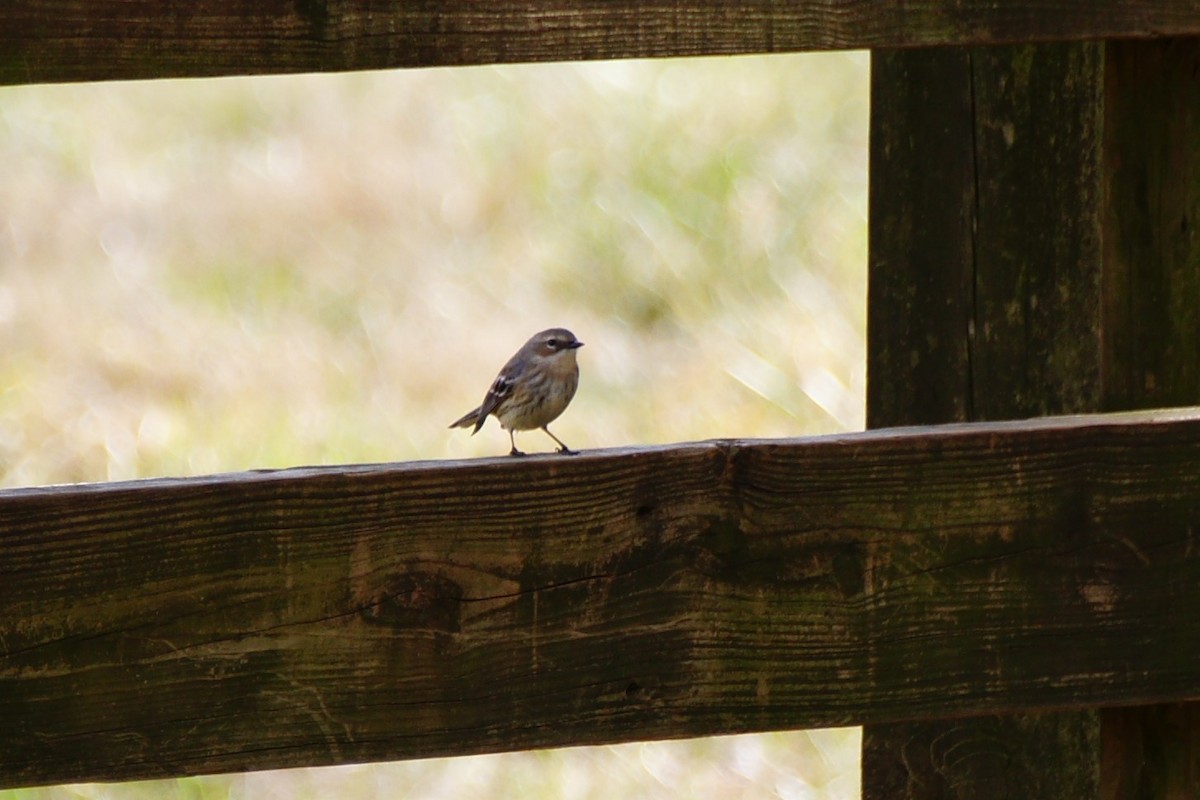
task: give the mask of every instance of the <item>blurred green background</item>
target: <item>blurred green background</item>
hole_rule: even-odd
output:
[[[492,420],[476,437],[445,426],[478,403],[502,362],[536,329],[569,326],[583,341],[580,393],[553,430],[575,449],[725,437],[777,437],[860,429],[864,417],[868,55],[842,54],[644,61],[0,89],[0,485],[19,486],[315,464],[454,458],[507,453],[507,437]],[[134,784],[27,790],[0,797],[257,797],[857,798],[856,729],[700,740]],[[552,450],[549,438],[535,431],[517,436],[526,451]]]

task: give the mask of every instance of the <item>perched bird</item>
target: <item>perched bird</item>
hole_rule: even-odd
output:
[[[576,392],[579,374],[575,351],[583,345],[568,329],[555,328],[543,331],[532,336],[503,367],[480,405],[453,423],[449,427],[473,427],[472,435],[478,432],[490,414],[496,416],[502,428],[510,432],[511,456],[525,455],[515,447],[514,431],[541,428],[560,446],[558,452],[571,455],[575,454],[546,427],[564,411]]]

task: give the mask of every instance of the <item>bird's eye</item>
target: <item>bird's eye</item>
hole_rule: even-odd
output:
[[[548,346],[556,350],[559,344],[558,339],[552,338],[547,341]]]

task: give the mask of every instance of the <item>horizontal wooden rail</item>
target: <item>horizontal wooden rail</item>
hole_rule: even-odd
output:
[[[1200,34],[1200,0],[1007,0],[999,3],[952,0],[840,0],[736,0],[407,0],[221,0],[203,3],[155,0],[6,0],[0,4],[0,84],[329,71],[499,63],[997,43]]]
[[[0,781],[7,785],[120,779],[324,764],[1087,705],[1159,702],[1200,697],[1200,413],[1196,410],[886,431],[786,441],[725,441],[547,457],[311,469],[0,492]]]

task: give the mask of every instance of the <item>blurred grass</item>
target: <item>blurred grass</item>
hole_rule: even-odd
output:
[[[563,324],[584,340],[580,394],[554,430],[575,448],[741,436],[788,436],[863,427],[866,236],[867,55],[852,54],[727,58],[0,89],[0,486],[93,481],[310,464],[460,457],[506,453],[507,441],[493,421],[475,438],[445,426],[478,402],[502,362],[535,330]],[[830,743],[855,750],[854,732],[824,732],[538,753],[358,768],[23,792],[12,796],[323,796],[344,779],[364,796],[745,797],[853,797],[858,792],[854,765]],[[548,450],[552,443],[537,432],[520,435],[524,450]]]
[[[92,800],[155,800],[166,797],[208,800],[243,798],[250,800],[325,800],[329,798],[444,798],[448,800],[483,798],[512,798],[519,800],[676,800],[684,797],[723,800],[858,798],[858,767],[859,729],[838,729],[805,734],[772,734],[706,738],[684,742],[657,742],[405,762],[300,770],[276,771],[112,785],[96,784],[0,792],[8,800],[64,800],[71,797]]]

